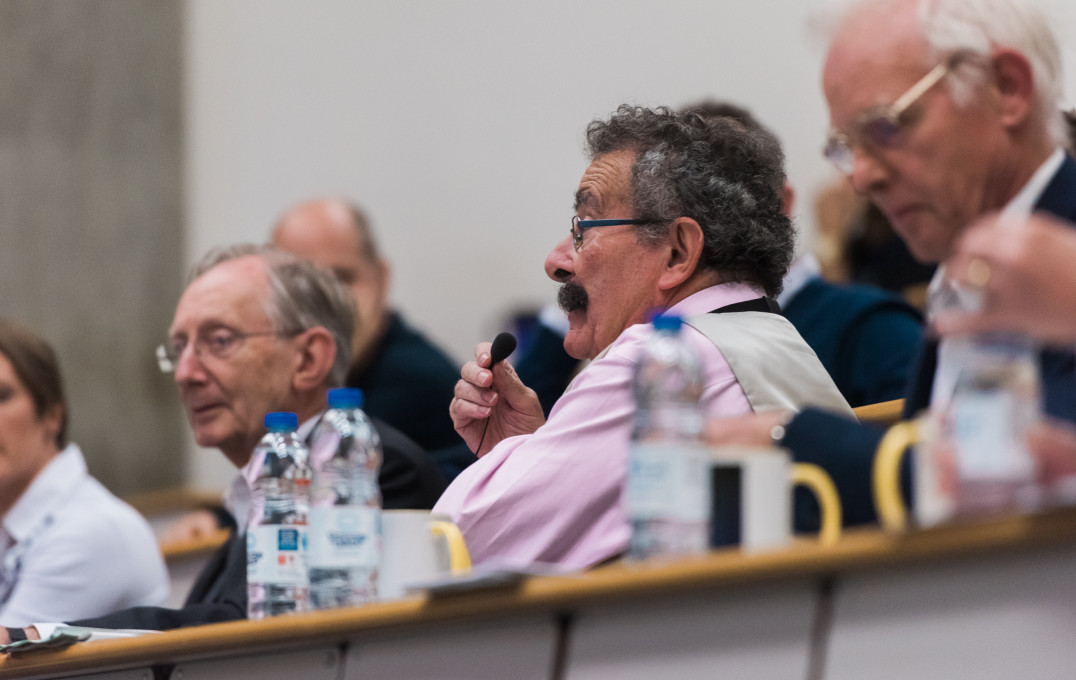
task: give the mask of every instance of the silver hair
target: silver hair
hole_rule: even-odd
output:
[[[336,349],[333,365],[327,379],[328,386],[338,386],[344,383],[351,359],[351,340],[355,322],[354,306],[348,291],[333,274],[301,258],[266,245],[250,244],[238,244],[210,250],[192,270],[188,279],[188,284],[222,263],[248,256],[258,257],[264,262],[273,296],[264,302],[264,309],[275,329],[281,333],[300,332],[317,327],[325,328],[333,335]]]
[[[1063,90],[1062,58],[1058,42],[1047,15],[1034,0],[917,0],[918,17],[931,52],[923,57],[932,65],[948,55],[959,53],[971,55],[972,59],[965,59],[946,82],[956,103],[964,107],[969,103],[975,89],[985,81],[988,75],[982,66],[988,63],[994,48],[1003,47],[1015,50],[1027,58],[1031,66],[1036,99],[1034,113],[1046,129],[1052,142],[1061,146],[1066,146],[1067,132],[1061,109]],[[837,0],[815,17],[814,25],[829,37],[843,21],[858,10],[885,4],[885,0]]]
[[[994,47],[1012,48],[1024,55],[1030,63],[1035,90],[1036,111],[1054,143],[1064,147],[1067,140],[1067,132],[1061,110],[1063,88],[1061,55],[1058,43],[1046,15],[1031,0],[920,0],[919,11],[926,38],[937,57],[958,52],[968,52],[988,59]],[[960,77],[962,70],[958,69],[951,81],[955,100],[968,96],[960,94],[959,88],[968,86]]]

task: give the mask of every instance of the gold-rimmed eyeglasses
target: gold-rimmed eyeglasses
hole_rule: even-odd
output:
[[[865,145],[878,149],[889,149],[896,145],[904,125],[903,118],[909,109],[913,105],[955,68],[966,55],[958,52],[938,64],[891,104],[880,109],[867,112],[856,121],[848,133],[831,130],[822,154],[843,174],[850,175],[854,169],[854,147]]]

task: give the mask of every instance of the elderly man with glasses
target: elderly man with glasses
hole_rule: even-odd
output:
[[[162,370],[173,373],[195,439],[201,446],[218,448],[241,472],[227,495],[236,526],[230,539],[211,559],[190,592],[185,606],[177,610],[149,607],[124,610],[98,618],[69,622],[81,626],[162,630],[197,624],[246,618],[247,605],[244,498],[249,498],[245,480],[252,477],[246,468],[257,443],[264,433],[263,418],[268,411],[295,411],[300,422],[299,436],[309,436],[325,408],[328,389],[342,384],[349,363],[354,311],[348,292],[333,274],[297,257],[262,246],[249,245],[211,252],[195,269],[190,282],[178,304],[166,343],[157,352]],[[445,486],[433,461],[417,445],[389,426],[374,419],[384,451],[380,483],[385,508],[430,508]],[[56,625],[42,623],[24,631],[32,638],[49,635]],[[0,644],[10,632],[0,628]]]
[[[572,357],[591,360],[545,418],[537,399],[506,363],[490,366],[490,343],[479,344],[474,360],[464,366],[450,410],[458,432],[480,458],[451,484],[434,510],[450,514],[462,530],[475,561],[515,564],[552,563],[574,568],[590,566],[621,554],[627,547],[630,531],[622,500],[634,406],[631,383],[640,352],[651,331],[646,324],[650,311],[661,311],[685,317],[684,336],[702,358],[705,383],[702,404],[707,414],[740,414],[773,408],[796,409],[808,404],[850,411],[823,366],[773,302],[792,257],[794,230],[782,211],[783,155],[772,138],[725,119],[711,123],[696,115],[622,106],[609,120],[592,122],[586,135],[591,162],[578,187],[570,236],[556,245],[544,264],[548,276],[561,285],[559,300],[570,324],[563,346]]]
[[[928,301],[934,312],[945,311],[935,301],[977,300],[989,310],[991,263],[986,256],[952,260],[968,228],[983,220],[1017,230],[1025,229],[1032,212],[1056,224],[1076,221],[1076,162],[1065,152],[1066,130],[1060,107],[1062,84],[1060,51],[1048,21],[1031,3],[1018,0],[871,0],[854,3],[835,18],[822,80],[833,126],[824,153],[861,193],[879,207],[919,261],[943,264],[932,283]],[[779,425],[779,444],[792,450],[798,460],[820,463],[832,474],[841,494],[847,524],[875,521],[870,482],[871,464],[882,432],[818,411],[808,410],[796,415],[777,413],[711,422],[712,442],[766,443]],[[947,402],[957,381],[957,358],[950,340],[927,341],[906,392],[905,416],[913,416],[929,405]],[[1071,351],[1049,350],[1040,354],[1045,413],[1076,421],[1076,378]]]

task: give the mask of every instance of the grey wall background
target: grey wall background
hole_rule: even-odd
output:
[[[172,2],[109,0],[86,2],[6,0],[0,4],[0,314],[20,320],[45,335],[60,355],[70,407],[72,440],[82,445],[92,473],[116,492],[127,493],[176,484],[184,478],[185,428],[171,381],[157,371],[153,349],[165,333],[179,289],[183,260],[182,119],[182,5]]]

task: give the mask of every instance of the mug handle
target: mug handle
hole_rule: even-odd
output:
[[[900,464],[905,452],[908,447],[920,441],[921,429],[918,421],[904,421],[890,427],[880,442],[873,463],[872,480],[875,508],[883,527],[890,531],[903,531],[907,529],[908,522],[906,505],[901,495],[900,482]]]
[[[819,534],[819,540],[822,545],[832,545],[840,538],[842,523],[842,511],[839,495],[833,482],[828,474],[819,466],[807,463],[796,463],[792,465],[791,477],[793,485],[803,485],[810,489],[816,497],[820,506],[822,519]]]
[[[437,520],[430,523],[431,536],[445,539],[448,548],[450,563],[451,574],[461,574],[470,571],[472,566],[471,559],[463,535],[457,526],[453,522]]]

